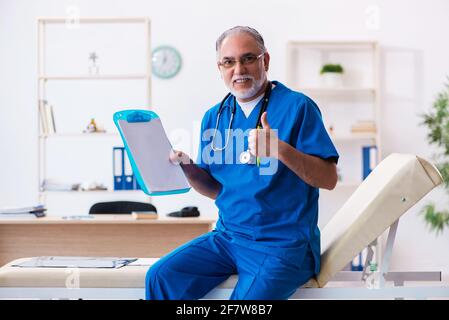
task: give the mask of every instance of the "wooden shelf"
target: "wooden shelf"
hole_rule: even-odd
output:
[[[321,50],[328,51],[326,50],[333,51],[356,51],[360,50],[364,51],[369,50],[373,50],[377,47],[377,43],[372,41],[291,41],[287,43],[289,47],[296,47],[306,49],[312,49]]]
[[[42,81],[53,80],[131,80],[142,79],[146,80],[152,76],[145,74],[117,74],[115,75],[75,75],[61,76],[63,75],[55,76],[50,76],[46,75],[40,76],[37,78]]]
[[[80,17],[76,19],[76,22],[85,23],[137,23],[142,22],[149,23],[149,17]],[[70,19],[66,17],[38,17],[38,23],[62,23],[66,24],[66,23],[70,22]]]
[[[341,135],[332,135],[330,136],[332,140],[332,141],[337,142],[356,141],[361,140],[376,140],[377,138],[376,133],[367,133],[365,134],[361,134]]]
[[[343,96],[352,95],[373,95],[377,92],[375,88],[352,88],[348,87],[336,88],[310,88],[304,87],[305,88],[298,87],[294,89],[309,95],[321,96],[328,95],[345,95]]]
[[[96,194],[106,195],[129,194],[133,194],[137,195],[140,194],[145,195],[142,190],[102,190],[80,191],[68,191],[60,190],[62,191],[51,190],[47,190],[45,191],[40,191],[38,192],[42,195],[54,194],[69,195],[75,195],[86,194],[84,195],[91,194],[89,195]]]
[[[39,136],[41,139],[56,138],[97,138],[114,137],[119,137],[119,133],[57,133],[55,134],[42,134]]]

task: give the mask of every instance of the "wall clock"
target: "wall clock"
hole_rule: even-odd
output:
[[[168,79],[173,77],[178,74],[181,68],[182,64],[182,59],[180,54],[177,49],[171,46],[159,46],[153,50],[152,55],[152,71],[154,75],[162,79]]]

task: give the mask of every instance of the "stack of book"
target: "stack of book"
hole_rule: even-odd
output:
[[[373,121],[367,120],[369,121],[358,121],[354,124],[351,127],[351,132],[355,134],[370,133],[376,133],[376,125]]]
[[[41,130],[42,134],[47,135],[56,133],[55,121],[54,117],[53,106],[48,104],[47,101],[43,100],[39,105],[39,113],[41,121]]]
[[[132,217],[135,219],[156,219],[158,218],[158,214],[156,212],[152,211],[135,211],[133,212],[132,213]]]
[[[77,191],[80,187],[80,183],[70,183],[59,181],[55,179],[44,179],[41,186],[42,190],[47,191]]]
[[[30,217],[30,215],[33,217],[43,217],[45,216],[45,212],[47,209],[42,205],[36,205],[38,206],[21,207],[1,208],[0,211],[0,218],[11,218],[26,217]]]

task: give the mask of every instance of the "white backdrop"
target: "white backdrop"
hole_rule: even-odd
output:
[[[433,154],[425,139],[426,129],[418,125],[421,119],[417,116],[428,109],[449,73],[449,45],[447,41],[449,2],[444,0],[412,1],[321,0],[312,2],[304,0],[257,1],[230,0],[223,2],[202,0],[176,1],[133,0],[123,1],[0,0],[0,166],[2,173],[0,183],[0,206],[27,204],[37,202],[37,114],[36,109],[37,39],[36,16],[63,16],[75,8],[83,16],[149,16],[152,27],[152,48],[167,43],[179,49],[183,58],[183,66],[179,75],[171,80],[153,78],[152,93],[153,108],[163,119],[166,130],[174,137],[180,132],[186,132],[192,136],[192,146],[182,145],[187,151],[195,152],[197,141],[197,127],[205,110],[220,100],[226,91],[215,65],[215,41],[222,31],[235,25],[250,25],[259,30],[264,37],[272,59],[270,65],[269,78],[285,82],[285,44],[291,40],[376,40],[380,42],[382,53],[382,105],[381,114],[382,152],[384,156],[393,152],[414,153],[428,158]],[[443,207],[447,205],[447,197],[441,192],[435,191],[402,218],[398,231],[397,244],[393,257],[393,269],[445,270],[445,277],[449,277],[449,231],[437,237],[429,232],[417,212],[427,200],[434,199]],[[185,205],[198,205],[203,215],[216,216],[214,203],[193,192],[184,195],[153,199],[160,212],[176,210]],[[67,171],[66,162],[60,161],[54,165]],[[133,89],[129,87],[123,91],[130,94]],[[334,210],[340,205],[336,199]]]

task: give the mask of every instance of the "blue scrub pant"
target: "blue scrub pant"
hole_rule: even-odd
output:
[[[234,243],[230,237],[219,231],[211,231],[185,244],[162,258],[148,270],[146,277],[146,300],[172,299],[177,300],[194,300],[202,298],[206,294],[233,274],[238,274],[239,279],[229,299],[243,300],[286,299],[314,275],[314,259],[311,251],[306,252],[301,266],[297,266],[281,258],[245,247],[239,244]]]

